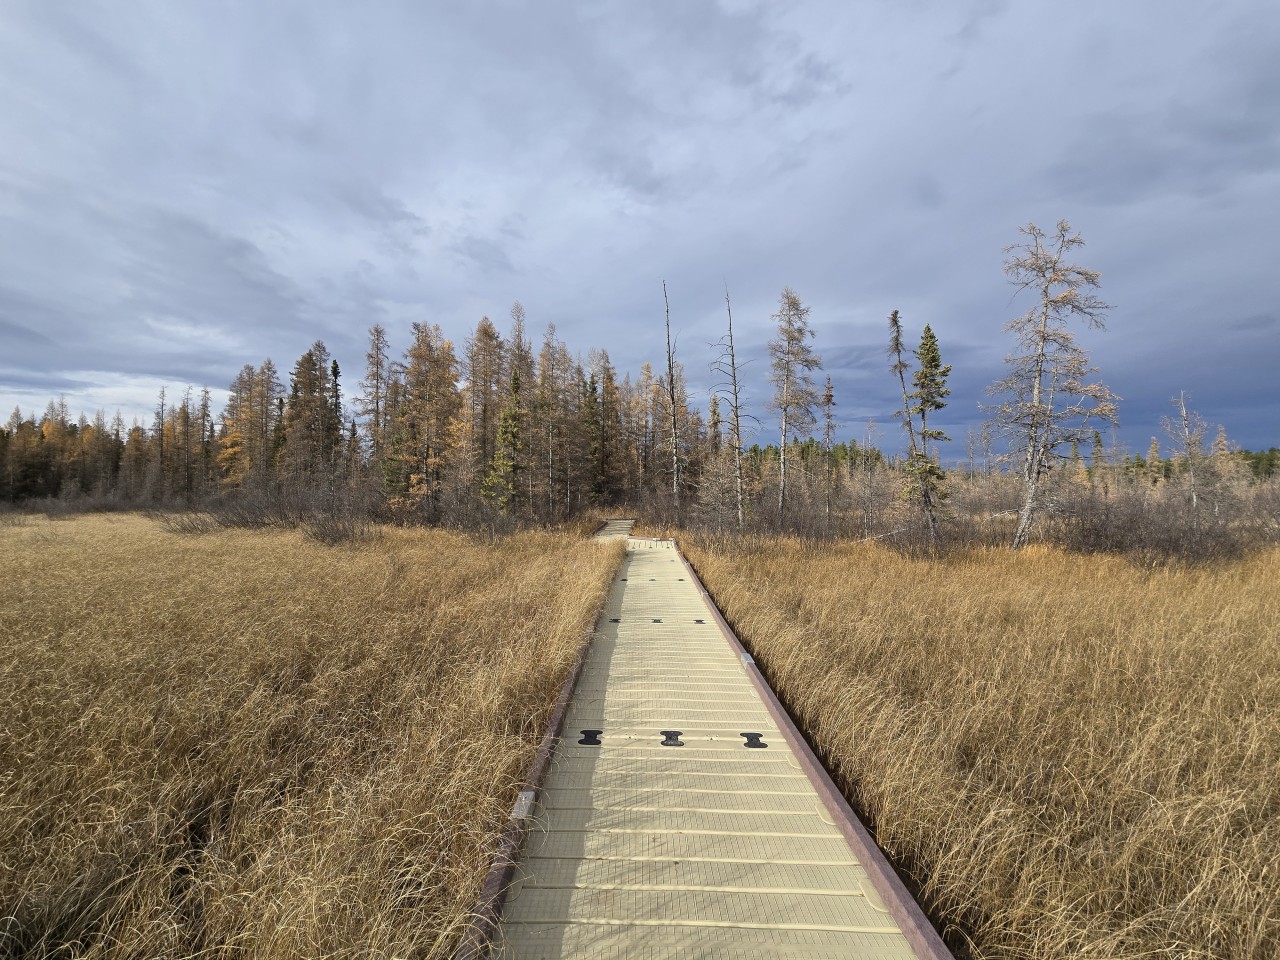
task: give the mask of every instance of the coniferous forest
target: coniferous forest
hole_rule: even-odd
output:
[[[150,423],[73,413],[56,399],[40,415],[15,410],[0,431],[0,503],[49,510],[145,508],[188,513],[187,525],[301,526],[322,540],[344,541],[377,522],[498,530],[560,522],[596,508],[627,511],[661,525],[855,539],[884,539],[913,548],[1049,540],[1075,549],[1211,558],[1275,540],[1280,532],[1280,453],[1236,450],[1222,425],[1212,428],[1179,395],[1145,455],[1132,454],[1109,440],[1118,405],[1069,331],[1074,321],[1100,325],[1107,306],[1095,295],[1097,273],[1065,264],[1065,256],[1084,242],[1062,221],[1054,234],[1029,225],[1005,272],[1041,296],[1015,323],[1007,378],[992,386],[989,422],[965,438],[966,457],[944,470],[937,444],[952,439],[936,427],[938,413],[950,403],[945,341],[926,324],[916,340],[897,310],[889,317],[885,374],[901,388],[900,424],[869,425],[863,440],[835,440],[837,398],[823,370],[808,307],[790,287],[779,298],[767,377],[741,371],[726,294],[726,334],[710,356],[682,357],[672,346],[668,313],[666,351],[657,370],[618,371],[603,347],[575,353],[550,324],[536,341],[520,303],[513,304],[505,332],[484,316],[462,344],[454,344],[436,324],[413,323],[404,354],[393,354],[387,329],[374,324],[355,387],[319,339],[285,370],[268,357],[235,373],[224,409],[216,410],[207,389],[159,395]],[[704,410],[689,402],[685,361],[710,365],[719,379]],[[772,443],[743,446],[744,426]]]

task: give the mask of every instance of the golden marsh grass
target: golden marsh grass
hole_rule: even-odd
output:
[[[60,522],[24,518],[0,527],[0,955],[114,958],[205,957],[435,957],[449,954],[472,905],[556,694],[605,594],[623,547],[545,533],[520,534],[491,544],[444,532],[388,529],[358,547],[324,548],[293,532],[222,531],[195,536],[177,536],[140,517],[99,517]]]
[[[735,542],[696,537],[684,545],[704,582],[884,847],[917,879],[930,912],[952,926],[950,938],[983,958],[1275,958],[1280,948],[1280,550],[1214,569],[1140,569],[1119,559],[1069,555],[1049,549],[983,551],[936,560],[909,559],[876,545],[817,545],[783,538]]]

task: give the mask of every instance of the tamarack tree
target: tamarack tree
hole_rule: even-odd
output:
[[[810,309],[791,288],[787,286],[780,295],[778,311],[771,317],[777,322],[777,335],[768,343],[771,362],[771,382],[774,388],[772,407],[778,414],[780,430],[778,507],[778,519],[781,524],[785,509],[788,475],[787,443],[790,435],[807,433],[815,424],[814,406],[819,400],[812,374],[813,370],[821,368],[821,360],[809,342],[814,335],[808,320]]]
[[[1069,261],[1070,254],[1085,243],[1066,220],[1060,220],[1052,237],[1033,223],[1019,229],[1025,241],[1005,247],[1004,271],[1013,285],[1036,294],[1036,301],[1028,311],[1005,324],[1015,340],[1015,348],[1006,358],[1009,374],[991,386],[988,392],[999,400],[991,409],[993,426],[1013,443],[1014,455],[1021,455],[1022,501],[1012,545],[1017,550],[1028,544],[1039,507],[1043,477],[1052,469],[1062,447],[1089,440],[1097,422],[1115,423],[1118,398],[1101,382],[1087,380],[1096,370],[1068,327],[1072,321],[1083,321],[1088,327],[1102,329],[1108,305],[1092,292],[1099,286],[1099,273]]]

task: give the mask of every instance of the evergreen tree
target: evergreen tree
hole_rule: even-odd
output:
[[[837,405],[835,400],[832,379],[827,375],[823,394],[820,402],[823,416],[823,527],[824,535],[830,536],[834,473],[832,458],[832,439],[835,427],[835,417],[834,410]]]
[[[573,379],[573,364],[566,345],[558,339],[554,325],[548,323],[538,360],[536,403],[538,412],[539,478],[545,496],[538,497],[540,505],[545,503],[545,515],[548,519],[566,514],[571,500],[570,490],[571,436],[574,432],[574,402],[572,394],[577,382]]]
[[[942,484],[944,476],[935,451],[930,451],[930,441],[939,442],[951,439],[942,431],[928,424],[929,415],[946,407],[945,399],[952,392],[945,386],[953,366],[942,364],[938,341],[930,326],[926,324],[923,330],[919,347],[914,351],[918,366],[912,378],[914,389],[907,397],[915,403],[908,410],[919,418],[920,449],[908,464],[908,474],[918,489],[931,542],[937,543],[937,506],[943,497]]]
[[[507,379],[509,385],[512,377],[518,377],[520,389],[517,395],[508,397],[508,403],[515,403],[514,418],[507,428],[516,434],[508,440],[508,449],[514,451],[514,471],[518,475],[516,495],[523,502],[522,515],[533,517],[535,508],[535,484],[539,471],[534,469],[535,392],[536,378],[532,346],[526,331],[526,314],[521,302],[514,301],[510,311],[512,325],[508,340],[507,363]]]
[[[522,429],[524,402],[521,378],[518,370],[512,369],[507,397],[499,417],[495,445],[495,451],[482,487],[483,494],[498,503],[503,513],[511,513],[520,487],[523,458]]]
[[[326,346],[317,340],[297,361],[291,375],[290,389],[283,420],[283,447],[279,454],[283,474],[295,487],[304,488],[331,485],[342,439],[343,427],[341,400],[337,381],[338,369],[336,361],[331,361]]]
[[[1146,472],[1149,480],[1153,485],[1163,478],[1163,466],[1158,438],[1153,436],[1146,455]]]
[[[909,448],[904,468],[908,481],[906,493],[920,505],[926,535],[931,546],[935,546],[938,538],[937,508],[942,496],[941,484],[944,476],[935,452],[930,451],[929,442],[950,440],[941,430],[929,426],[929,415],[946,407],[945,398],[951,394],[945,383],[952,369],[950,365],[943,365],[936,336],[929,325],[925,325],[919,346],[913,351],[919,365],[912,375],[913,391],[907,390],[906,373],[911,367],[903,358],[902,326],[899,311],[893,310],[889,318],[891,370],[899,381],[903,402],[899,415],[908,437]]]
[[[928,415],[946,407],[945,399],[952,392],[945,386],[953,365],[942,365],[937,338],[927,323],[923,330],[919,347],[914,351],[918,365],[912,379],[915,389],[909,396],[915,403],[910,410],[920,418],[921,453],[926,457],[930,456],[928,441],[945,441],[951,439],[940,430],[928,426]]]
[[[626,485],[627,461],[623,424],[622,398],[615,370],[606,350],[594,350],[590,357],[592,375],[598,382],[599,390],[595,423],[597,434],[595,446],[595,475],[592,481],[593,496],[600,502],[614,504],[621,498]]]

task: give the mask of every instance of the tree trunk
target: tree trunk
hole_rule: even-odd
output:
[[[1037,476],[1026,480],[1024,490],[1024,503],[1019,512],[1018,523],[1012,545],[1014,550],[1022,549],[1029,543],[1031,530],[1034,517],[1034,506],[1038,488],[1039,480]]]
[[[1038,446],[1028,447],[1024,478],[1024,501],[1019,513],[1018,523],[1012,545],[1013,550],[1018,550],[1026,546],[1029,542],[1037,505],[1036,502],[1043,464],[1047,451]]]
[[[1042,439],[1048,430],[1048,417],[1052,412],[1053,396],[1047,406],[1043,405],[1045,367],[1048,361],[1048,326],[1051,291],[1050,283],[1046,282],[1041,287],[1041,316],[1036,340],[1037,352],[1033,368],[1032,395],[1030,400],[1032,419],[1028,435],[1028,442],[1024,464],[1024,502],[1019,514],[1019,519],[1012,546],[1015,551],[1025,547],[1029,541],[1036,507],[1036,500],[1045,452],[1042,448]]]
[[[782,413],[780,447],[779,451],[780,457],[779,496],[778,501],[778,517],[779,527],[781,527],[785,506],[786,475],[786,444],[788,420],[785,406]]]
[[[677,392],[675,374],[674,355],[671,342],[669,308],[666,284],[663,280],[664,305],[667,348],[668,381],[667,385],[670,417],[670,432],[672,452],[672,491],[677,525],[680,521],[681,507],[680,488],[679,439],[677,413]]]
[[[921,505],[925,521],[927,538],[931,547],[937,547],[937,520],[931,491],[927,483],[922,483],[921,496]]]
[[[732,397],[732,435],[734,447],[734,459],[737,515],[737,528],[740,535],[743,531],[745,523],[742,452],[740,402],[740,393],[737,373],[731,309],[728,292],[726,284],[726,306],[728,314],[728,344]]]

